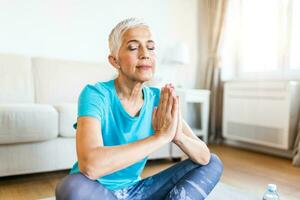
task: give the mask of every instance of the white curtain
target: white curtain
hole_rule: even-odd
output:
[[[210,90],[210,109],[209,140],[212,142],[217,142],[221,139],[222,111],[222,89],[221,74],[221,70],[219,65],[220,57],[220,45],[223,33],[224,27],[224,22],[227,6],[228,0],[207,0],[206,3],[208,11],[208,40],[208,45],[207,49],[208,53],[205,81],[205,88]]]
[[[298,133],[294,146],[293,153],[294,154],[293,161],[293,165],[298,166],[300,166],[300,126],[299,127],[298,130],[297,134]],[[299,121],[299,126],[300,124],[300,123]]]

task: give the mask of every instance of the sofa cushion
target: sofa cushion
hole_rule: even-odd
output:
[[[0,54],[0,84],[1,88],[0,89],[0,103],[34,103],[34,96],[32,76],[31,66],[31,62],[29,57],[21,56],[18,55]]]
[[[105,81],[113,78],[116,73],[114,69],[107,64],[88,63],[84,62],[72,61],[68,61],[53,59],[37,58],[33,58],[32,61],[33,65],[33,69],[36,97],[36,102],[55,105],[63,103],[76,103],[80,92],[86,84],[90,83],[94,83],[100,81]]]
[[[73,124],[76,122],[77,118],[77,104],[75,103],[64,103],[66,104],[55,105],[56,110],[57,109],[59,116],[59,135],[62,137],[75,137],[75,133],[76,133],[75,129],[73,128]]]
[[[41,141],[50,139],[58,137],[58,114],[54,107],[48,105],[28,104],[0,104],[0,144],[7,144],[27,142]]]

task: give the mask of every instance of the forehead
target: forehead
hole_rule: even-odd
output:
[[[143,42],[147,42],[148,40],[152,40],[152,35],[149,29],[150,28],[144,27],[135,27],[137,28],[132,28],[127,30],[123,35],[122,39],[122,43],[126,43],[131,40],[135,40]]]

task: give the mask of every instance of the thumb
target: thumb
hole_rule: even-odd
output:
[[[157,128],[156,125],[157,127],[156,123],[156,119],[155,121],[156,117],[157,107],[154,107],[154,109],[152,115],[152,125],[154,130],[158,129]]]
[[[154,107],[154,109],[152,115],[152,121],[155,119],[156,115],[157,107]]]

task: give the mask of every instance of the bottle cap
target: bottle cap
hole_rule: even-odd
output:
[[[276,191],[277,189],[277,188],[276,184],[268,184],[268,185],[267,189],[272,192]]]

